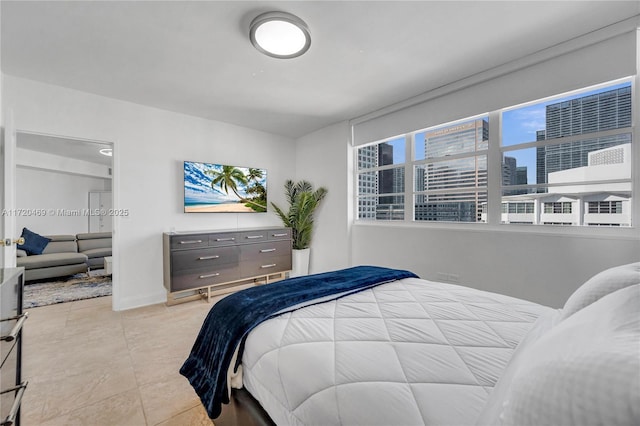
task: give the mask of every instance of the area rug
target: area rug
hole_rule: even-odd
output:
[[[31,308],[67,302],[111,295],[112,293],[112,280],[110,275],[105,276],[103,270],[91,271],[89,278],[86,274],[78,274],[65,278],[54,281],[29,283],[25,284],[24,288],[23,309]]]

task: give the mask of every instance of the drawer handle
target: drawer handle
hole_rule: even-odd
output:
[[[18,320],[8,335],[0,337],[0,340],[10,342],[14,340],[17,336],[21,330],[25,322],[28,317],[28,312],[22,313],[22,315],[7,319],[18,319]]]
[[[185,241],[180,241],[180,244],[194,244],[200,243],[204,242],[201,240],[183,240]]]
[[[17,391],[16,395],[9,413],[7,417],[2,421],[1,426],[9,426],[14,424],[16,419],[17,414],[20,408],[22,399],[28,383],[29,382],[25,381],[18,386],[1,392],[1,394],[10,392]]]
[[[200,275],[199,277],[200,279],[204,279],[214,277],[216,277],[220,275],[220,273],[214,273],[212,274]]]
[[[229,238],[216,238],[216,240],[214,241],[218,242],[231,241],[235,241],[235,238],[231,237]]]
[[[273,237],[281,237],[288,236],[288,233],[279,233],[275,234],[272,234]]]
[[[254,235],[256,236],[250,235],[252,236],[246,236],[247,239],[255,239],[264,238],[264,236],[262,235]]]
[[[260,253],[265,253],[272,252],[276,251],[276,248],[272,248],[268,249],[264,249],[260,250]]]
[[[198,260],[206,260],[217,259],[221,256],[217,255],[214,255],[210,256],[203,256],[198,258]]]
[[[261,269],[265,269],[274,267],[277,265],[275,264],[269,264],[267,265],[261,265]]]

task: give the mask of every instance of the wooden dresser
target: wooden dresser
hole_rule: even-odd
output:
[[[168,292],[167,305],[204,297],[208,300],[213,296],[232,292],[258,284],[264,284],[285,278],[285,273],[291,271],[292,261],[292,251],[291,228],[272,227],[216,231],[171,232],[163,234],[164,284]]]

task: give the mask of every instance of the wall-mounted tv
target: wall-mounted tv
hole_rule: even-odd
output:
[[[265,169],[207,163],[184,161],[184,213],[214,212],[235,213],[246,213],[267,212],[267,173]]]

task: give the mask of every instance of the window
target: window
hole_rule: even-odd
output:
[[[502,203],[502,213],[519,214],[534,214],[534,203],[528,202],[508,202],[506,203]]]
[[[632,112],[631,83],[625,82],[530,104],[503,111],[501,115],[502,141],[502,189],[503,201],[530,199],[534,203],[542,203],[544,214],[572,213],[571,203],[558,203],[550,200],[563,196],[572,198],[583,204],[585,197],[592,198],[598,194],[602,196],[613,194],[625,198],[614,205],[588,202],[588,213],[622,212],[622,204],[631,202],[631,146],[633,135],[631,124]],[[593,226],[591,222],[580,218],[576,224],[584,222],[586,226]],[[630,220],[625,225],[630,226]]]
[[[482,220],[487,198],[487,155],[489,126],[488,117],[484,116],[421,131],[412,136],[415,156],[413,163],[413,181],[414,221],[477,222]]]
[[[572,202],[544,202],[544,214],[568,214],[572,213]]]
[[[622,201],[597,201],[595,202],[588,202],[588,213],[593,214],[622,214]]]
[[[404,137],[358,148],[358,218],[362,220],[403,220],[404,216],[405,138]]]
[[[507,224],[594,226],[631,226],[632,172],[631,145],[633,141],[631,84],[628,79],[617,82],[550,98],[404,134],[400,136],[357,148],[358,219],[424,222],[497,222]],[[619,214],[618,218],[601,220],[586,214]],[[542,216],[551,214],[574,215],[569,219],[556,220]],[[498,217],[490,215],[493,208],[499,210]],[[489,194],[498,194],[499,200],[489,199]],[[488,146],[492,139],[500,144]],[[487,178],[498,175],[490,183]]]

